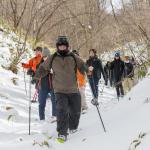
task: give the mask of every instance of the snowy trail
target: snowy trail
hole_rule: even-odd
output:
[[[59,144],[55,142],[55,137],[57,137],[56,126],[55,122],[52,124],[48,121],[51,114],[51,104],[50,100],[47,101],[46,116],[46,123],[41,125],[38,120],[38,103],[32,105],[32,113],[31,136],[28,135],[28,108],[29,100],[25,93],[24,76],[22,68],[21,69],[17,76],[11,72],[6,70],[1,67],[1,65],[7,66],[10,62],[11,57],[10,50],[11,48],[16,49],[16,42],[12,39],[16,39],[19,37],[12,32],[6,35],[1,32],[0,33],[0,98],[0,150],[13,150],[11,149],[20,150],[41,150],[45,149],[60,150],[92,150],[90,149],[97,150],[150,150],[150,121],[149,117],[150,111],[150,94],[149,90],[150,84],[150,78],[149,76],[144,79],[135,87],[132,90],[128,95],[119,101],[115,97],[115,89],[106,87],[105,86],[103,90],[103,85],[100,85],[99,93],[100,92],[99,98],[100,106],[100,111],[107,131],[108,132],[104,133],[96,108],[90,103],[92,96],[89,88],[87,84],[86,90],[86,94],[89,108],[87,114],[82,115],[80,120],[79,131],[73,135],[69,135],[67,142],[63,144]],[[25,55],[23,59],[25,62],[31,57],[33,53],[31,49],[30,45],[26,44],[29,50]],[[130,144],[134,140],[141,142],[136,149],[133,147],[129,149]],[[138,59],[139,52],[139,47],[133,45],[135,43],[130,43],[133,47]],[[102,57],[106,60],[111,59],[112,53],[105,53]],[[139,138],[139,134],[145,132],[148,134],[143,138]],[[12,78],[16,78],[18,85],[15,86],[12,82]],[[45,141],[49,143],[49,147],[45,146],[39,146]],[[29,79],[26,75],[27,91],[29,87]],[[32,87],[32,97],[35,91],[33,86]],[[47,132],[47,134],[42,134],[43,131]],[[36,141],[38,143],[33,145]],[[129,102],[129,97],[131,99]]]
[[[1,103],[0,104],[1,112],[1,116],[0,120],[1,124],[0,129],[4,132],[0,132],[0,138],[2,142],[2,145],[0,144],[0,148],[2,146],[3,147],[3,142],[7,142],[5,143],[7,146],[9,150],[9,146],[6,143],[10,144],[12,139],[16,139],[17,140],[19,136],[25,138],[26,140],[29,139],[33,142],[34,135],[35,135],[41,132],[39,128],[40,128],[40,123],[39,125],[37,121],[35,121],[38,117],[38,104],[32,104],[32,134],[30,138],[28,136],[28,99],[25,94],[23,81],[21,77],[19,77],[19,86],[14,86],[13,84],[7,83],[6,82],[4,86],[0,87],[0,99]],[[89,128],[93,128],[91,123],[90,125],[89,122],[90,118],[94,118],[96,117],[98,118],[93,121],[98,120],[97,123],[100,124],[99,119],[97,115],[96,109],[90,104],[91,96],[90,91],[89,93],[89,88],[87,88],[87,93],[89,101],[89,110],[88,114],[82,115],[80,128],[85,129],[76,135],[72,136],[69,137],[68,143],[70,142],[71,137],[74,137],[74,140],[78,142],[78,138],[80,133],[82,133],[84,137],[88,136],[88,132],[87,132]],[[55,130],[56,126],[55,124],[49,124],[47,128],[50,130],[49,135],[55,136],[55,138],[57,134]],[[8,117],[13,114],[16,115],[16,116],[8,121]],[[6,107],[12,107],[12,110],[8,111],[7,109],[6,111]],[[95,129],[91,136],[94,136],[97,132]],[[50,106],[47,108],[48,115],[50,114],[50,110],[48,113],[48,109],[50,109]],[[10,84],[8,89],[8,87],[6,84]],[[105,92],[103,96],[107,96],[105,94]],[[43,137],[42,136],[41,133],[39,136]],[[81,141],[83,140],[82,137],[81,136]],[[104,132],[100,130],[100,132],[102,132],[103,133]],[[50,101],[48,104],[50,105]],[[83,124],[82,126],[82,122],[84,122]],[[97,130],[99,127],[98,125]],[[5,136],[5,138],[2,137]]]
[[[9,75],[5,76],[1,86],[0,87],[0,148],[6,150],[16,149],[20,149],[24,150],[28,148],[30,150],[36,149],[39,150],[43,149],[47,149],[46,146],[42,147],[38,145],[33,146],[34,141],[40,143],[46,140],[49,144],[49,149],[60,149],[71,150],[80,149],[91,149],[97,150],[101,149],[106,150],[128,150],[130,143],[137,137],[140,132],[145,132],[149,131],[150,121],[147,119],[150,112],[149,108],[150,106],[149,100],[146,104],[145,101],[150,95],[149,90],[150,82],[150,78],[147,78],[142,81],[123,99],[121,99],[119,103],[115,97],[115,90],[111,88],[104,87],[103,93],[100,93],[99,97],[100,107],[101,114],[105,124],[107,132],[105,134],[104,132],[95,107],[91,105],[90,101],[92,97],[88,85],[86,89],[86,94],[88,102],[89,108],[88,113],[81,116],[80,124],[79,129],[81,129],[79,132],[69,136],[68,141],[64,144],[59,144],[55,142],[55,137],[57,136],[56,127],[55,123],[51,124],[47,122],[44,126],[44,129],[49,133],[46,135],[42,134],[43,128],[37,120],[38,118],[38,104],[32,104],[32,123],[31,128],[32,132],[31,136],[28,136],[28,99],[25,94],[23,76],[21,72],[18,77],[20,79],[18,80],[19,86],[14,86],[8,79]],[[48,101],[46,111],[47,117],[47,121],[50,116],[51,111],[48,109],[51,109],[51,104],[49,100]],[[8,117],[13,114],[14,116],[8,121]],[[9,106],[13,108],[9,110],[5,110]],[[32,88],[32,96],[34,93],[34,88]],[[49,135],[52,139],[47,140]],[[131,101],[129,101],[129,97],[131,97]],[[102,87],[100,84],[100,91]],[[143,150],[149,150],[148,148]]]

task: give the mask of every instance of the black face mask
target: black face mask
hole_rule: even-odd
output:
[[[58,50],[58,53],[62,56],[64,57],[65,56],[68,54],[69,50],[67,49],[68,50],[65,50],[61,51],[63,50]]]

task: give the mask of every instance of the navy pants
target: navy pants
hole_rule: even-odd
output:
[[[89,83],[91,87],[92,93],[93,91],[94,98],[98,98],[98,87],[99,79],[97,78],[89,77]]]
[[[45,114],[46,100],[49,93],[50,93],[51,97],[52,107],[52,116],[56,116],[56,103],[55,96],[53,90],[44,90],[40,89],[39,92],[38,96],[39,104],[39,114],[40,120],[45,120]]]

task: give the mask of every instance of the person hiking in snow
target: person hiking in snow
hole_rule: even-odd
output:
[[[101,78],[101,74],[102,74],[105,81],[105,76],[101,60],[97,57],[97,53],[95,49],[91,49],[90,51],[89,49],[89,58],[86,62],[87,65],[89,69],[89,72],[87,73],[89,81],[89,83],[91,87],[94,97],[94,98],[98,98],[98,93],[99,81]]]
[[[135,86],[138,82],[139,78],[138,74],[139,76],[138,71],[138,67],[139,65],[136,59],[132,56],[131,55],[130,62],[133,66],[134,73],[134,77],[133,80],[134,78],[133,82],[133,86]]]
[[[130,91],[133,86],[133,81],[134,73],[134,69],[133,65],[130,61],[130,57],[129,56],[125,56],[125,60],[124,65],[125,63],[124,76],[125,80],[124,83],[125,91],[126,93]]]
[[[123,76],[124,74],[123,75],[124,71],[124,63],[121,59],[120,57],[120,53],[118,52],[114,54],[116,55],[115,56],[114,61],[111,62],[110,69],[112,70],[113,74],[113,79],[114,85],[116,88],[117,96],[119,99],[120,95],[122,98],[124,95],[124,91],[122,83]]]
[[[112,82],[113,76],[111,75],[113,75],[111,70],[110,67],[110,63],[111,65],[110,61],[107,61],[106,65],[104,67],[104,71],[106,79],[105,82],[106,87],[108,85],[108,81],[109,81],[111,88],[112,86]]]
[[[40,47],[36,47],[38,48],[34,49],[35,53],[36,56],[30,59],[28,63],[22,63],[22,67],[29,70],[27,72],[28,75],[32,76],[32,77],[32,81],[30,82],[35,83],[35,82],[33,78],[34,77],[37,65],[41,62],[42,56],[42,48]]]
[[[125,56],[125,61],[124,62],[125,66],[124,73],[125,78],[130,78],[134,77],[134,70],[133,65],[130,61],[130,57],[129,56]]]
[[[130,63],[135,67],[137,64],[133,56],[130,58]]]
[[[53,71],[52,81],[56,100],[57,121],[58,140],[63,142],[67,140],[68,130],[69,129],[71,134],[72,133],[76,132],[78,128],[81,110],[81,98],[78,87],[76,75],[77,69],[78,68],[80,72],[84,74],[84,72],[86,69],[85,64],[82,59],[70,52],[69,47],[69,43],[67,37],[63,36],[59,36],[56,43],[57,51],[47,59],[44,63],[40,65],[39,69],[40,69],[41,76],[43,72],[51,70]]]
[[[51,75],[50,71],[45,71],[44,73],[44,77],[41,77],[38,81],[38,93],[39,109],[39,116],[40,120],[45,120],[45,109],[47,96],[50,94],[51,98],[52,106],[52,113],[51,122],[56,121],[56,102],[54,92],[52,86],[52,73]],[[45,47],[42,52],[42,59],[40,63],[37,67],[35,74],[35,78],[36,80],[36,76],[40,76],[39,73],[39,69],[40,64],[41,64],[50,56],[50,50]]]
[[[77,71],[77,75],[78,85],[81,96],[81,107],[82,113],[86,113],[86,112],[88,108],[86,100],[85,92],[86,82],[86,78],[85,74],[80,73],[78,69]],[[71,51],[78,56],[79,56],[79,52],[76,50]]]

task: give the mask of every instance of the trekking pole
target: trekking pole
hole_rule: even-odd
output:
[[[96,106],[98,113],[99,116],[104,130],[105,133],[106,131],[103,120],[102,119],[98,105],[96,105]]]
[[[43,78],[40,77],[39,81],[36,87],[36,91],[35,92],[31,102],[34,103],[38,102],[37,101],[38,93],[39,86],[40,88],[41,80]]]
[[[97,111],[102,125],[105,133],[106,131],[105,126],[103,120],[101,116],[100,112],[99,108],[100,109],[99,107],[98,98],[95,98],[93,91],[92,93],[92,88],[89,81],[88,77],[87,76],[89,86],[92,94],[93,96],[93,98],[91,102],[94,106],[96,106]],[[93,76],[92,78],[93,82],[94,82]]]
[[[25,69],[23,68],[24,75],[24,79],[25,89],[26,97],[27,95],[27,89],[26,82]]]
[[[125,79],[130,78],[130,77],[134,72],[134,70],[132,70],[132,72],[127,75],[127,76],[123,78],[119,81],[115,83],[114,82],[114,87],[117,88],[117,86],[121,85],[125,80]],[[117,97],[118,101],[119,103],[119,97]]]
[[[31,81],[32,77],[30,76],[29,90],[29,136],[31,133]]]

